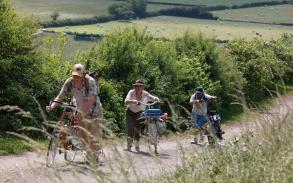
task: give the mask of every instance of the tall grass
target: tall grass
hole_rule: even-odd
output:
[[[272,111],[267,114],[260,117],[257,122],[250,126],[248,130],[238,139],[233,141],[229,144],[222,148],[206,149],[201,153],[185,159],[183,164],[173,173],[166,173],[162,176],[144,182],[180,182],[184,183],[195,182],[241,182],[245,183],[250,182],[293,182],[293,140],[292,142],[293,134],[292,132],[293,128],[293,114],[291,109],[284,111],[284,106],[282,106],[279,111]]]

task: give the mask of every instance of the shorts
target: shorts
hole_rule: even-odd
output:
[[[192,113],[192,128],[203,128],[203,127],[206,123],[207,121],[205,116],[203,115],[196,115],[193,111]]]

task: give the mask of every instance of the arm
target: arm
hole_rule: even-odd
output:
[[[151,95],[151,94],[147,92],[147,94],[148,100],[152,101],[156,101],[160,102],[161,100],[157,97],[153,95]]]
[[[213,96],[208,94],[205,94],[205,96],[208,100],[217,99],[217,96]]]
[[[130,104],[134,104],[139,105],[139,101],[131,99],[131,97],[133,90],[130,90],[127,95],[124,102],[125,102],[126,105]]]
[[[68,92],[69,85],[71,84],[70,79],[70,78],[66,80],[61,90],[58,95],[54,100],[55,101],[59,101],[60,103]],[[46,111],[49,112],[59,105],[58,103],[54,102],[53,102],[49,105],[51,106],[46,106]]]
[[[195,103],[198,103],[202,101],[198,99],[195,99],[195,94],[193,94],[190,99],[189,104],[192,105]]]

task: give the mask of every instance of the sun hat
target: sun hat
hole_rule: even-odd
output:
[[[144,86],[145,85],[143,81],[141,80],[136,80],[136,82],[132,85],[135,86]]]

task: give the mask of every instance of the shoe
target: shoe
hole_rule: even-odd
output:
[[[97,158],[96,162],[98,166],[105,166],[105,162],[101,160],[98,160]]]
[[[194,138],[192,142],[191,140],[191,144],[198,144],[198,142],[197,138]]]
[[[136,139],[134,142],[135,146],[135,149],[138,153],[140,151],[139,144],[139,143]]]
[[[217,144],[221,146],[224,146],[224,144],[221,140],[217,139]]]
[[[126,150],[129,151],[131,151],[132,145],[127,145],[127,146]]]

